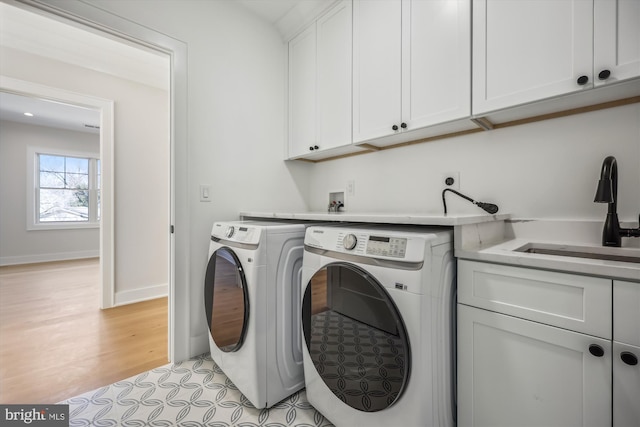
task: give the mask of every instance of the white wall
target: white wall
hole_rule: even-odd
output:
[[[155,2],[151,11],[149,1],[135,0],[116,2],[105,0],[90,0],[91,4],[187,43],[188,47],[188,100],[189,202],[190,222],[189,313],[182,314],[190,317],[190,355],[208,351],[207,330],[202,300],[204,280],[212,222],[219,220],[237,219],[239,210],[264,210],[297,211],[307,210],[308,178],[308,164],[284,163],[285,116],[286,47],[273,27],[250,14],[238,3],[231,1],[204,1],[190,0]],[[213,203],[200,203],[198,193],[200,184],[211,184]],[[184,283],[175,283],[181,292]]]
[[[347,210],[352,211],[380,211],[442,213],[441,191],[445,187],[441,180],[443,172],[460,171],[460,191],[474,199],[499,204],[500,212],[511,213],[518,218],[585,219],[604,220],[606,205],[592,203],[603,160],[608,154],[617,157],[619,175],[618,206],[620,220],[631,221],[637,225],[640,203],[640,103],[627,106],[486,132],[316,164],[310,172],[310,206],[312,210],[326,210],[329,191],[346,188],[348,180],[355,180],[355,195],[347,198]],[[483,213],[480,209],[448,192],[446,197],[449,213]]]
[[[114,193],[115,217],[115,292],[116,305],[166,295],[168,282],[169,166],[169,105],[168,92],[108,75],[7,48],[1,48],[0,74],[14,78],[92,96],[115,101],[114,161],[115,169]]]
[[[27,231],[27,177],[26,166],[28,161],[33,159],[27,159],[27,148],[31,146],[54,150],[59,149],[90,153],[99,156],[99,135],[0,120],[0,265],[6,265],[90,257],[97,257],[99,253],[99,229],[43,230],[35,230]]]

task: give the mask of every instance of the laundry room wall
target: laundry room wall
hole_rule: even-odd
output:
[[[168,290],[169,242],[167,226],[169,222],[169,96],[167,91],[91,70],[9,48],[3,47],[0,51],[0,75],[91,96],[114,100],[114,152],[115,260],[115,301],[118,305],[166,295]]]
[[[421,144],[315,164],[310,173],[310,206],[312,210],[326,211],[329,192],[346,189],[349,181],[354,181],[354,194],[346,196],[346,209],[355,212],[400,212],[443,213],[441,192],[445,188],[443,176],[448,172],[459,172],[460,191],[476,200],[496,203],[504,213],[510,213],[517,218],[604,220],[607,206],[593,202],[603,159],[609,155],[615,156],[618,163],[618,210],[621,221],[630,221],[637,226],[640,202],[640,103],[620,107]],[[450,213],[484,213],[479,208],[451,193],[446,193],[447,206]]]
[[[177,315],[190,317],[190,355],[208,352],[208,339],[202,297],[211,227],[214,221],[236,219],[240,210],[307,211],[308,169],[312,165],[284,162],[285,118],[286,46],[274,27],[245,10],[239,2],[186,0],[155,2],[150,14],[150,2],[143,0],[120,2],[105,0],[89,0],[90,4],[186,43],[188,50],[188,136],[189,246],[189,312]],[[211,185],[211,202],[199,202],[199,185]]]
[[[99,157],[99,135],[89,133],[31,125],[9,121],[0,121],[0,265],[8,265],[38,262],[93,257],[99,256],[99,229],[27,230],[27,177],[26,173],[27,151],[29,146],[53,150],[66,150],[94,154]]]

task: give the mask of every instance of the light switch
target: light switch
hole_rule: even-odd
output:
[[[211,202],[210,191],[211,190],[210,185],[206,185],[202,184],[200,186],[200,201],[203,202]]]

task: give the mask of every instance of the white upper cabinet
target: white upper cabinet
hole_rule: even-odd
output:
[[[593,7],[591,1],[579,0],[523,0],[515,1],[493,0],[474,0],[473,19],[473,113],[477,114],[584,89],[576,80],[581,76],[587,76],[588,82],[592,81],[592,23]]]
[[[402,56],[401,33],[401,2],[385,0],[379,1],[355,0],[353,6],[354,77],[353,82],[353,141],[358,142],[393,134],[393,125],[398,129],[401,123],[401,60]]]
[[[409,130],[469,117],[470,111],[471,83],[470,79],[471,67],[470,51],[471,15],[469,0],[404,0],[402,14],[402,121],[407,123]]]
[[[351,0],[340,2],[305,30],[289,42],[289,135],[288,158],[309,157],[334,148],[351,145],[351,104],[352,46],[351,37],[352,19]]]
[[[450,121],[470,116],[470,4],[468,0],[353,0],[353,143],[367,141]]]
[[[306,152],[317,143],[316,136],[316,29],[315,23],[289,42],[289,157],[294,157]]]
[[[594,84],[598,85],[610,83],[640,76],[640,0],[595,0],[594,5]]]
[[[473,114],[477,115],[535,101],[590,89],[596,86],[640,76],[640,0],[558,0],[523,0],[515,1],[493,0],[473,0]]]
[[[344,1],[317,21],[317,85],[318,108],[317,114],[318,140],[324,150],[351,143],[351,136],[352,44],[352,7],[350,1]]]

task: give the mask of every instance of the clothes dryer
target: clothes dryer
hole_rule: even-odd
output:
[[[312,405],[337,426],[389,427],[400,426],[450,427],[454,425],[454,343],[455,273],[451,230],[416,227],[318,227],[309,227],[306,232],[302,277],[303,289],[302,319],[304,336],[303,357],[307,399]]]
[[[304,386],[301,341],[301,325],[299,316],[301,296],[300,275],[302,265],[303,243],[306,224],[257,221],[236,221],[232,222],[216,222],[212,227],[209,257],[204,286],[204,301],[212,358],[238,388],[256,408],[270,407],[300,389]]]

